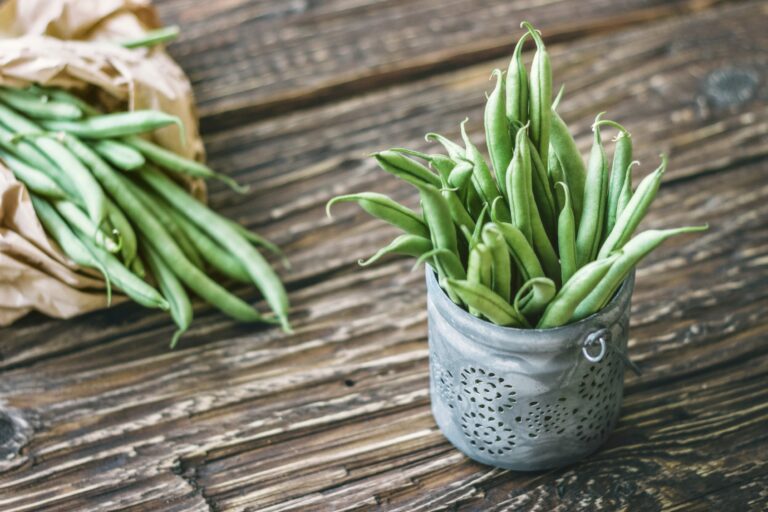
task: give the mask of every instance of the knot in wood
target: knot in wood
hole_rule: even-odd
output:
[[[704,91],[708,98],[717,106],[737,106],[750,100],[754,97],[759,81],[759,76],[757,72],[750,69],[728,68],[721,68],[713,71],[704,79]]]

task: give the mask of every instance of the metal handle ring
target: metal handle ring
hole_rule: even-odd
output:
[[[610,341],[611,335],[610,331],[606,329],[601,329],[592,333],[586,338],[582,348],[582,353],[587,360],[592,363],[598,363],[605,357],[607,350],[607,345]],[[589,352],[589,348],[599,343],[600,349],[597,355],[593,355]]]

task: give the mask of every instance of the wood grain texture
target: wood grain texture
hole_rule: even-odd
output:
[[[205,305],[196,305],[196,322],[176,352],[165,349],[173,329],[166,316],[128,304],[65,322],[31,316],[0,334],[0,439],[0,467],[0,511],[67,510],[449,511],[556,510],[763,510],[768,500],[768,346],[768,157],[768,40],[763,30],[768,14],[762,1],[722,7],[551,47],[557,82],[568,86],[561,112],[577,131],[580,147],[587,149],[591,117],[602,109],[631,129],[644,173],[652,169],[661,150],[672,153],[671,170],[645,226],[654,227],[710,222],[710,232],[667,242],[640,267],[633,305],[630,353],[645,371],[642,377],[628,376],[622,419],[605,446],[591,459],[561,470],[527,474],[493,469],[470,462],[443,439],[430,416],[423,277],[408,260],[393,258],[363,270],[354,264],[396,235],[352,205],[339,205],[332,220],[324,218],[324,202],[338,193],[376,189],[415,207],[416,193],[377,169],[364,155],[386,146],[428,147],[421,137],[432,129],[455,137],[459,120],[469,114],[472,134],[479,136],[489,68],[506,64],[493,61],[206,135],[213,166],[253,186],[254,192],[242,198],[212,183],[212,205],[284,245],[294,268],[282,271],[291,292],[296,333],[288,337],[273,329],[236,325]],[[277,3],[229,1],[187,11],[183,2],[161,4],[170,19],[216,19],[216,8],[265,13]],[[217,99],[203,78],[195,87],[202,104]],[[179,61],[205,59],[210,49],[192,47]],[[366,12],[359,2],[328,2],[332,6]],[[257,300],[253,290],[235,285],[241,297]]]

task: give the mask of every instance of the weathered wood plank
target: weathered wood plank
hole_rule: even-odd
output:
[[[626,0],[621,2],[593,0],[579,2],[577,17],[573,3],[561,0],[542,3],[523,1],[483,0],[479,2],[422,0],[328,1],[294,0],[279,2],[241,0],[209,3],[205,6],[186,0],[163,0],[158,3],[163,19],[184,26],[181,38],[171,46],[171,52],[189,74],[195,85],[205,128],[209,130],[235,126],[243,122],[357,93],[510,54],[520,22],[527,19],[546,31],[551,40],[570,40],[583,35],[608,31],[670,16],[700,11],[724,2],[720,0]]]
[[[727,68],[752,70],[766,83],[765,40],[755,36],[765,7],[755,3],[655,25],[651,30],[602,37],[552,51],[570,88],[562,111],[580,127],[580,144],[587,143],[588,112],[604,107],[631,127],[647,171],[659,145],[674,149],[673,169],[647,225],[657,226],[710,221],[711,233],[668,243],[645,264],[638,275],[631,349],[646,371],[642,378],[629,377],[624,417],[608,444],[594,459],[560,472],[524,475],[477,466],[450,448],[429,419],[422,274],[407,272],[412,262],[394,259],[364,271],[353,264],[394,234],[352,207],[340,208],[334,221],[322,220],[324,202],[335,193],[373,188],[415,205],[416,197],[408,187],[383,177],[363,156],[383,144],[409,144],[431,129],[455,133],[455,123],[471,111],[478,132],[483,88],[487,87],[487,65],[232,130],[207,138],[214,163],[260,188],[244,199],[213,186],[212,203],[286,245],[295,267],[289,273],[297,332],[294,336],[234,325],[209,308],[197,306],[198,319],[180,351],[168,352],[163,344],[172,330],[165,317],[128,305],[65,323],[33,317],[3,333],[0,398],[25,417],[35,431],[13,469],[0,473],[0,510],[131,509],[314,510],[500,510],[539,504],[545,509],[568,510],[583,502],[593,509],[615,510],[630,503],[649,509],[725,502],[726,486],[746,486],[765,477],[767,416],[764,386],[768,357],[764,343],[768,254],[768,174],[764,87],[750,91],[739,104],[719,105],[702,85],[707,76]],[[747,489],[740,504],[760,503],[761,493]],[[612,78],[619,71],[631,74],[631,88]],[[735,56],[720,48],[749,48]]]

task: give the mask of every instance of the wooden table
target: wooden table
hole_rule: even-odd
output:
[[[236,324],[207,306],[196,306],[197,320],[177,351],[166,349],[173,329],[166,316],[128,304],[66,322],[33,315],[0,332],[0,510],[295,511],[572,510],[764,510],[768,505],[768,62],[768,5],[763,1],[671,0],[599,0],[540,2],[496,0],[348,0],[222,1],[164,0],[158,3],[164,21],[182,25],[183,35],[169,50],[193,80],[211,164],[254,189],[241,197],[212,182],[211,205],[282,244],[294,266],[281,272],[291,293],[295,334]],[[646,227],[710,222],[707,234],[668,242],[640,267],[632,317],[631,356],[645,371],[640,378],[628,373],[622,418],[604,447],[587,461],[561,470],[525,474],[484,467],[459,454],[440,434],[429,412],[424,278],[407,259],[392,258],[362,270],[355,262],[389,241],[396,233],[351,205],[339,206],[334,219],[324,217],[325,201],[339,193],[376,189],[415,206],[415,191],[378,170],[366,155],[376,149],[405,145],[423,150],[427,130],[456,136],[458,123],[469,114],[471,133],[481,135],[483,101],[491,68],[505,66],[524,18],[541,27],[550,45],[557,85],[568,84],[560,110],[586,151],[592,117],[602,109],[631,129],[644,174],[652,170],[661,151],[672,154],[670,170]],[[244,298],[259,299],[251,289],[234,287]]]

